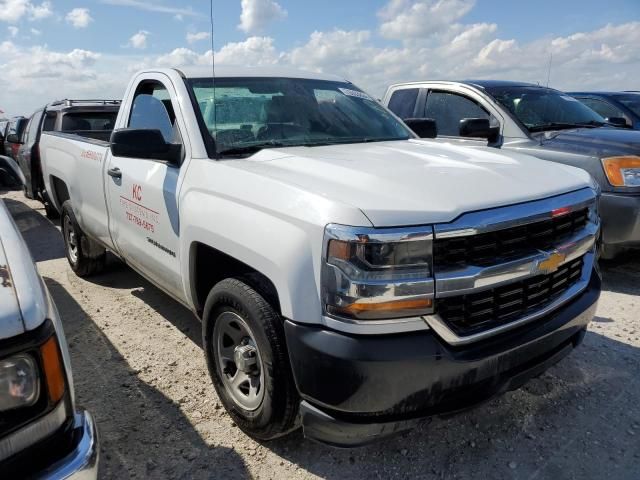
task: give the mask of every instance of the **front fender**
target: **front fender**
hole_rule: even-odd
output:
[[[210,246],[244,263],[270,279],[277,291],[282,315],[300,322],[321,323],[321,311],[318,282],[319,278],[319,263],[315,259],[320,257],[324,228],[298,224],[225,198],[216,197],[200,192],[191,194],[183,200],[181,218],[182,227],[181,258],[188,259],[192,245],[197,242]],[[181,266],[185,292],[195,306],[195,285],[191,285],[190,262],[184,261]]]

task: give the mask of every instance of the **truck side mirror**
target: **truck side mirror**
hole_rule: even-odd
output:
[[[180,165],[182,156],[182,145],[178,144],[174,144],[166,142],[160,130],[156,129],[119,129],[112,132],[111,139],[111,143],[110,147],[112,155],[118,157],[158,160],[165,161],[173,165]]]
[[[435,120],[428,118],[407,118],[403,119],[404,123],[421,138],[437,138],[437,124]]]
[[[20,144],[22,143],[19,136],[18,135],[14,133],[15,134],[9,134],[6,139],[7,142],[15,144]]]
[[[21,189],[26,182],[24,175],[17,163],[10,158],[5,156],[0,156],[0,186],[13,189]]]
[[[489,142],[493,142],[497,141],[499,134],[499,127],[490,125],[489,119],[481,118],[465,118],[460,121],[459,128],[459,134],[461,137],[482,138],[486,138]]]
[[[610,124],[619,127],[627,128],[631,126],[624,117],[609,117],[605,120]]]

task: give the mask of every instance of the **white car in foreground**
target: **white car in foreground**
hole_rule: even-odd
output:
[[[96,427],[90,413],[76,408],[68,349],[61,322],[53,302],[36,268],[25,244],[3,201],[0,201],[0,478],[97,479],[99,449]],[[14,179],[12,185],[18,184],[21,190],[24,177],[17,181],[21,174],[13,160],[0,156],[0,188],[4,187],[2,180]]]
[[[61,216],[70,267],[80,276],[100,272],[108,249],[191,310],[202,320],[203,342],[212,380],[226,409],[240,428],[258,439],[271,439],[302,425],[307,437],[340,446],[360,445],[409,428],[421,417],[461,410],[521,384],[563,357],[579,344],[594,313],[601,285],[595,265],[598,232],[597,189],[586,172],[512,153],[462,147],[418,139],[396,116],[348,81],[331,76],[282,70],[220,70],[214,82],[205,74],[186,75],[171,68],[136,73],[125,93],[110,143],[76,135],[44,132],[40,144],[46,188]]]

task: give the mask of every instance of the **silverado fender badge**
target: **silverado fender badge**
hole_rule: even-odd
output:
[[[539,273],[548,274],[552,273],[558,270],[558,267],[565,262],[566,258],[566,254],[556,251],[549,254],[548,258],[539,262],[537,268]]]

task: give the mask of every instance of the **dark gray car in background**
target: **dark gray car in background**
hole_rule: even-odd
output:
[[[593,110],[602,116],[609,119],[618,118],[622,122],[622,126],[636,130],[640,130],[640,92],[569,92],[570,95],[576,98]]]
[[[532,84],[500,81],[480,80],[459,82],[443,81],[429,81],[392,85],[386,93],[382,102],[411,126],[415,124],[417,134],[420,119],[435,119],[438,140],[467,145],[510,149],[542,159],[579,167],[588,171],[603,190],[600,204],[603,229],[603,257],[610,259],[625,249],[640,247],[640,132],[612,126],[607,120],[574,98],[557,90]],[[422,124],[420,130],[426,132],[434,129],[424,129]]]

